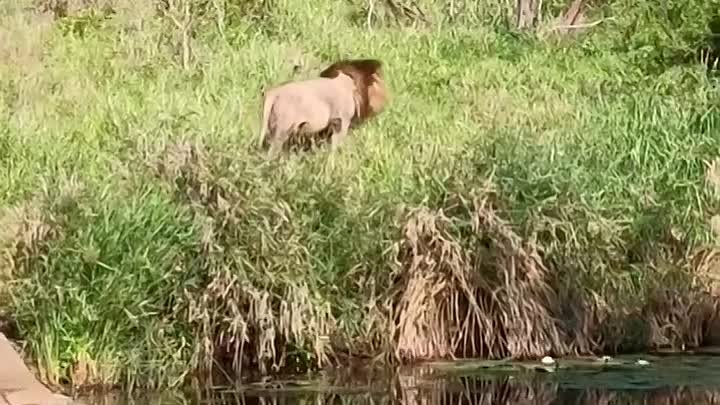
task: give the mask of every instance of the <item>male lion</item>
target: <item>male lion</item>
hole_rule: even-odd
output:
[[[302,135],[316,135],[329,130],[333,149],[337,148],[345,139],[350,127],[365,121],[382,110],[386,101],[385,89],[380,68],[381,62],[374,60],[344,60],[333,64],[321,72],[320,77],[311,79],[286,83],[265,91],[262,123],[260,138],[264,149],[270,148],[269,155],[274,156],[291,137],[298,137]]]

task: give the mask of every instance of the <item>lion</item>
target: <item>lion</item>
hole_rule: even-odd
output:
[[[382,111],[387,99],[381,68],[381,62],[371,59],[345,60],[334,63],[320,73],[320,77],[285,83],[265,91],[260,137],[263,149],[269,149],[269,155],[273,156],[292,138],[298,138],[304,135],[317,135],[329,131],[331,147],[335,149],[344,142],[350,128],[364,122]]]

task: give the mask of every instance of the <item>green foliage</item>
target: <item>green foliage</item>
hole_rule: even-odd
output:
[[[456,212],[455,196],[472,196],[489,179],[497,186],[495,206],[520,237],[540,243],[545,262],[557,275],[555,287],[578,282],[586,291],[568,291],[567,302],[586,299],[592,293],[619,307],[614,319],[626,308],[638,310],[622,322],[636,322],[658,289],[658,268],[666,262],[677,272],[696,248],[712,241],[707,220],[720,213],[720,202],[706,189],[704,164],[718,157],[718,98],[715,80],[687,55],[706,45],[714,2],[610,2],[591,10],[588,19],[614,17],[570,42],[543,40],[510,31],[505,2],[479,2],[416,2],[429,23],[397,19],[381,9],[367,31],[367,2],[277,0],[264,2],[198,2],[196,24],[189,37],[193,64],[184,70],[177,58],[182,39],[174,23],[154,12],[118,3],[113,13],[79,13],[43,26],[30,17],[3,20],[0,45],[0,206],[35,206],[52,232],[24,251],[15,244],[29,232],[0,233],[0,246],[19,260],[12,261],[11,312],[48,380],[133,385],[173,385],[190,373],[238,348],[231,336],[247,333],[242,363],[251,368],[290,355],[309,368],[321,357],[320,341],[327,338],[338,352],[376,356],[390,340],[382,302],[393,287],[393,243],[402,239],[403,213],[413,207],[440,209],[460,223],[452,234],[472,250],[468,216]],[[294,77],[308,77],[336,57],[380,57],[392,96],[386,111],[350,136],[348,144],[336,155],[323,150],[265,163],[256,150],[261,90]],[[646,333],[621,335],[610,321],[597,327],[608,346],[647,347]],[[664,280],[682,292],[693,280],[684,273]],[[65,195],[66,179],[80,179],[82,192]],[[562,9],[560,2],[547,2],[550,17]],[[8,47],[4,34],[30,47]]]
[[[616,45],[616,49],[620,50],[638,66],[651,75],[656,75],[677,64],[693,64],[701,61],[700,49],[711,47],[717,53],[717,47],[712,44],[711,35],[719,30],[714,27],[719,19],[718,10],[720,2],[714,1],[671,1],[659,3],[649,2],[642,2],[631,5],[623,2],[612,2],[604,8],[617,19],[617,23],[609,26],[606,30]]]
[[[186,210],[176,206],[164,195],[151,187],[141,186],[127,194],[107,187],[84,191],[60,207],[53,196],[48,196],[54,224],[62,233],[47,245],[44,254],[31,257],[19,284],[14,290],[14,315],[33,351],[38,354],[40,366],[55,375],[64,375],[80,366],[98,369],[84,381],[78,376],[73,376],[76,384],[106,384],[121,381],[130,386],[139,381],[154,384],[172,384],[174,379],[186,372],[187,360],[192,352],[191,333],[180,312],[184,291],[193,289],[201,281],[193,263],[198,238],[196,229]]]

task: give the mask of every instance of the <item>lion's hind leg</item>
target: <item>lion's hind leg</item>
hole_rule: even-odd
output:
[[[269,141],[267,156],[270,159],[274,159],[279,153],[282,150],[284,143],[280,138],[281,137],[277,136],[276,137],[271,140],[273,141]]]
[[[288,142],[292,138],[296,135],[298,131],[298,127],[302,126],[303,122],[297,125],[293,125],[289,128],[276,129],[275,135],[270,142],[268,153],[268,158],[274,158],[287,146]]]

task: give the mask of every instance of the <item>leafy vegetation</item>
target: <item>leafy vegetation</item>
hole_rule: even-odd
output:
[[[402,362],[453,355],[526,358],[700,345],[712,335],[717,302],[714,279],[717,268],[715,229],[720,207],[719,137],[720,102],[714,70],[697,57],[712,54],[713,1],[595,3],[586,15],[600,24],[570,37],[515,32],[507,21],[510,8],[503,3],[426,0],[413,3],[278,0],[144,3],[116,0],[86,3],[48,1],[45,8],[9,7],[0,15],[0,231],[0,314],[12,319],[46,382],[82,385],[173,386],[196,374],[209,378],[218,367],[235,376],[320,367],[358,356]],[[356,131],[338,154],[322,149],[266,162],[256,150],[262,89],[286,80],[311,76],[338,57],[380,57],[392,95],[387,111]],[[562,10],[562,2],[548,2],[543,28]]]

